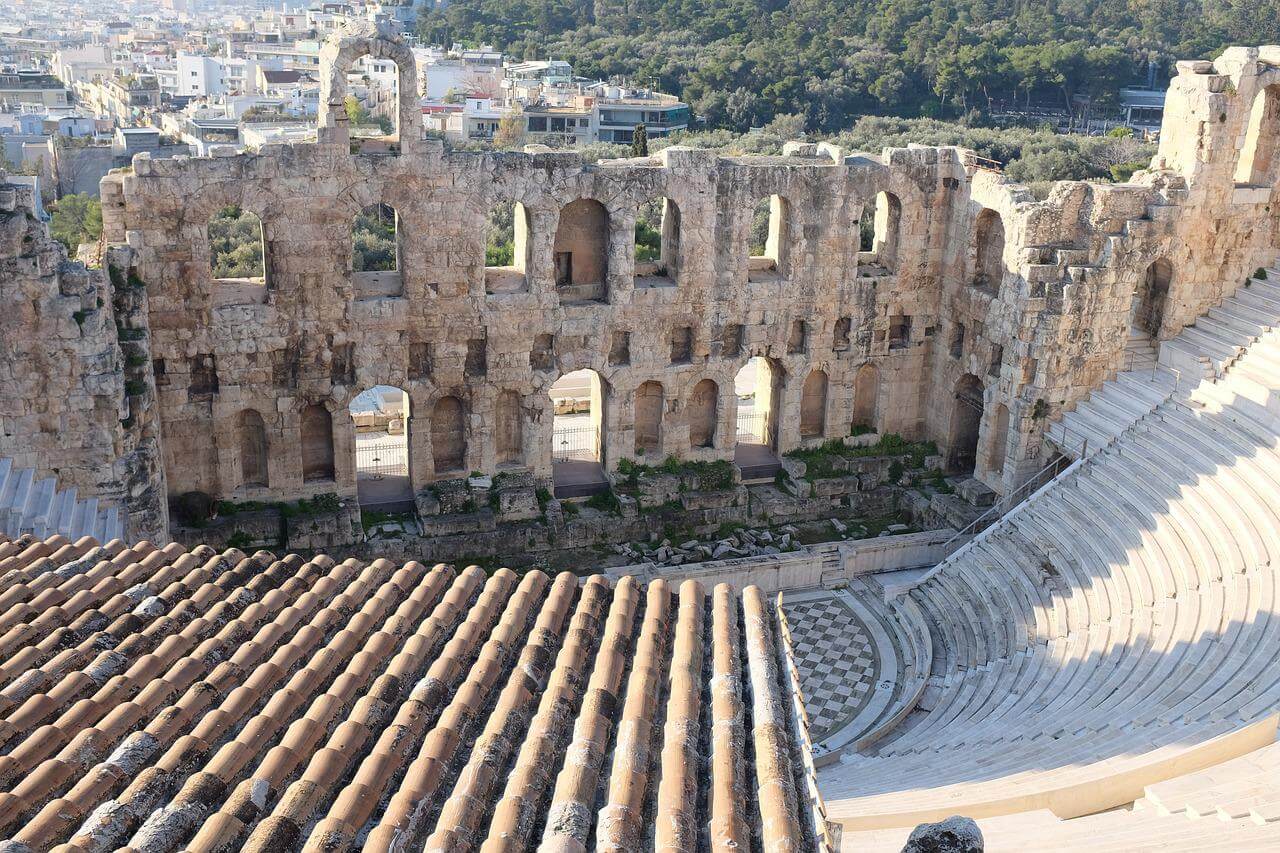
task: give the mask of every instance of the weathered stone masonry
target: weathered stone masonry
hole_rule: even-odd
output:
[[[211,158],[136,161],[102,182],[107,242],[128,247],[132,273],[146,285],[148,337],[169,495],[195,490],[233,499],[355,493],[350,398],[375,383],[400,386],[410,394],[410,463],[413,486],[510,464],[550,477],[552,412],[547,390],[562,373],[590,367],[603,379],[601,439],[606,469],[636,455],[636,392],[644,385],[642,410],[662,412],[659,431],[646,424],[640,443],[659,442],[644,458],[732,459],[735,440],[734,374],[754,355],[766,356],[780,377],[775,432],[778,452],[848,434],[853,422],[937,442],[946,457],[1003,493],[1044,464],[1044,423],[1122,365],[1134,293],[1157,258],[1174,270],[1160,312],[1159,338],[1169,337],[1274,257],[1273,171],[1237,184],[1239,151],[1270,157],[1245,139],[1256,93],[1267,98],[1280,48],[1231,49],[1216,63],[1184,63],[1171,87],[1165,132],[1153,168],[1123,186],[1063,181],[1041,202],[956,148],[888,149],[878,157],[795,143],[783,157],[730,157],[673,147],[655,157],[588,164],[570,153],[451,153],[411,132],[378,147],[349,139],[341,106],[345,65],[365,51],[406,63],[408,53],[393,39],[364,32],[339,36],[329,48],[319,142]],[[211,278],[207,226],[212,215],[231,204],[261,217],[266,257],[265,287],[237,287]],[[399,272],[376,280],[351,270],[351,231],[355,213],[378,202],[396,209]],[[635,209],[655,197],[679,215],[664,231],[664,264],[634,262]],[[516,264],[485,271],[486,216],[501,202],[518,202]],[[268,448],[267,485],[245,485],[240,456],[246,409],[261,415]],[[748,232],[756,202],[773,197],[768,257],[749,259]],[[557,284],[557,252],[570,251],[604,280]],[[874,250],[860,253],[858,222],[885,192]],[[417,126],[408,85],[400,126]]]

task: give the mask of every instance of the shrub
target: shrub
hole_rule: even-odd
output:
[[[585,501],[585,505],[593,509],[619,515],[621,514],[621,503],[617,495],[610,488],[591,496]]]

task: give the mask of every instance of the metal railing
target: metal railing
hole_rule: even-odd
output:
[[[767,442],[765,416],[763,412],[758,412],[750,411],[741,411],[737,412],[736,425],[737,441],[763,444]]]
[[[382,440],[370,442],[357,442],[356,451],[356,466],[357,474],[371,475],[377,478],[408,474],[408,458],[406,442],[402,438],[398,440]]]
[[[561,461],[597,461],[598,433],[595,426],[578,426],[578,427],[553,428],[553,459]]]

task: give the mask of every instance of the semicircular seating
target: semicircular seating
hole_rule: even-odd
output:
[[[1085,815],[1138,801],[1148,786],[1217,764],[1274,741],[1280,696],[1280,598],[1275,567],[1280,567],[1280,332],[1280,286],[1256,281],[1249,294],[1224,304],[1217,317],[1177,339],[1186,352],[1204,352],[1209,338],[1232,341],[1212,351],[1215,379],[1175,382],[1173,375],[1116,378],[1075,418],[1099,436],[1103,445],[905,591],[934,637],[931,678],[914,710],[872,749],[846,753],[819,772],[829,814],[850,836],[962,814],[979,818],[1048,809],[1052,820]]]

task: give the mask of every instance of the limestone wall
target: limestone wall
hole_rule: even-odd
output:
[[[605,466],[635,455],[634,392],[647,379],[663,384],[664,417],[659,457],[732,458],[736,412],[733,376],[754,355],[768,356],[781,373],[777,443],[781,452],[798,445],[801,388],[813,369],[827,374],[827,404],[820,441],[850,431],[855,373],[866,362],[879,369],[875,426],[912,437],[922,434],[923,363],[935,321],[945,221],[965,180],[959,150],[929,149],[895,151],[888,162],[862,157],[840,162],[818,157],[739,159],[670,148],[659,158],[592,165],[566,154],[448,154],[426,142],[422,156],[357,154],[322,143],[212,159],[136,160],[134,172],[111,175],[122,203],[103,210],[109,237],[135,247],[138,274],[146,283],[171,493],[196,489],[224,496],[255,497],[236,482],[237,422],[241,409],[256,409],[267,424],[273,466],[269,492],[293,498],[321,491],[351,492],[353,427],[345,409],[353,396],[373,384],[394,384],[409,392],[411,465],[415,484],[495,466],[495,402],[503,391],[516,391],[523,407],[523,463],[541,477],[550,474],[551,383],[564,372],[591,367],[603,379]],[[246,304],[225,304],[209,266],[208,220],[228,204],[261,216],[268,256],[266,292]],[[579,301],[556,287],[553,243],[561,210],[579,199],[596,199],[607,211],[608,228],[575,240],[594,239],[607,247],[607,292],[601,301]],[[357,211],[378,200],[396,207],[402,259],[400,295],[361,297],[351,274],[351,223]],[[633,236],[636,208],[653,197],[668,197],[680,208],[680,259],[670,286],[636,286]],[[486,294],[483,244],[487,212],[504,199],[522,203],[530,221],[524,290]],[[760,281],[747,282],[748,232],[754,202],[771,194],[788,199],[790,243],[785,268]],[[857,218],[879,190],[891,190],[901,200],[900,262],[894,270],[859,260]],[[299,454],[301,409],[318,401],[333,414],[336,482],[304,483]],[[454,471],[435,470],[430,413],[446,395],[461,400],[465,414],[466,463]],[[691,447],[690,402],[694,385],[709,378],[717,386],[712,446]],[[910,317],[906,339],[890,341],[891,320]]]
[[[111,501],[127,510],[126,532],[131,540],[146,538],[167,542],[167,507],[156,423],[146,410],[149,390],[143,373],[150,363],[144,354],[128,361],[122,348],[124,339],[135,338],[145,347],[144,336],[120,331],[132,325],[135,303],[127,293],[119,293],[106,273],[68,260],[64,248],[49,237],[47,225],[36,217],[31,186],[8,183],[0,172],[0,339],[0,457],[13,457],[17,466],[33,468],[40,477],[56,476],[61,488],[75,487],[81,496]]]
[[[133,171],[113,173],[102,183],[108,241],[129,245],[148,296],[148,321],[169,492],[201,490],[219,497],[293,499],[322,492],[355,493],[351,397],[377,383],[407,390],[411,478],[415,488],[472,470],[495,471],[499,459],[546,479],[551,473],[551,384],[563,373],[590,367],[602,377],[600,440],[606,469],[636,454],[636,390],[647,381],[661,384],[661,407],[647,385],[643,412],[661,411],[660,430],[645,422],[640,442],[661,441],[644,458],[732,459],[737,405],[732,378],[752,355],[766,356],[779,376],[773,435],[778,452],[846,435],[854,422],[937,442],[945,456],[1001,492],[1017,485],[1044,463],[1041,435],[1047,420],[1121,367],[1134,293],[1153,261],[1166,258],[1174,270],[1158,335],[1169,337],[1274,256],[1273,178],[1243,187],[1234,178],[1254,96],[1279,72],[1258,61],[1279,49],[1231,49],[1217,64],[1184,63],[1171,89],[1161,149],[1151,169],[1124,186],[1065,181],[1041,202],[956,148],[910,147],[867,156],[822,145],[790,145],[784,157],[732,157],[672,147],[658,157],[587,164],[573,153],[450,153],[412,128],[374,146],[349,139],[340,106],[342,64],[371,48],[400,63],[405,53],[394,39],[364,31],[338,37],[325,53],[329,86],[319,143],[266,147],[259,153],[199,159],[135,160]],[[230,204],[262,219],[266,259],[266,287],[216,282],[210,271],[208,220]],[[358,211],[377,202],[395,207],[400,268],[369,287],[351,268],[352,221]],[[657,197],[680,215],[661,264],[634,261],[636,209]],[[257,410],[266,426],[270,471],[267,486],[243,486],[238,427],[243,409]],[[302,411],[317,404],[330,414],[334,477],[304,478]],[[517,264],[485,270],[486,215],[507,201],[518,203]],[[875,247],[859,252],[859,219],[881,192],[892,194]],[[752,210],[770,196],[775,216],[764,258],[749,258]],[[814,370],[826,374],[826,398],[819,414],[802,390]],[[560,252],[576,255],[588,279],[567,275]],[[399,115],[411,115],[411,85]]]

